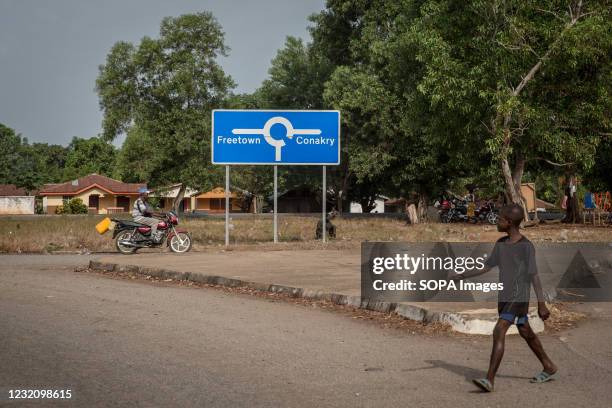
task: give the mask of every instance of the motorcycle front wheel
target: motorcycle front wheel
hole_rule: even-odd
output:
[[[192,243],[191,237],[188,233],[180,232],[174,235],[173,235],[170,241],[169,245],[171,250],[176,253],[183,253],[187,252],[191,249]]]
[[[488,215],[487,213],[487,220],[489,223],[489,224],[493,225],[497,224],[498,218],[498,217],[497,213],[491,211]]]
[[[124,246],[126,245],[121,244],[121,241],[130,241],[132,238],[132,232],[128,230],[127,230],[120,232],[116,237],[116,242],[115,240],[117,250],[121,253],[124,254],[132,254],[136,251],[137,247]]]

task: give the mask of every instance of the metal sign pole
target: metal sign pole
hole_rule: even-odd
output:
[[[225,246],[229,246],[229,212],[230,194],[229,189],[230,191],[230,166],[226,166],[226,174],[225,197]]]
[[[273,225],[274,243],[278,243],[278,220],[277,215],[278,211],[277,210],[277,189],[278,185],[277,183],[278,169],[277,165],[274,165],[274,195],[273,202],[274,208],[273,221]]]
[[[326,166],[322,166],[322,240],[325,244],[326,240]]]

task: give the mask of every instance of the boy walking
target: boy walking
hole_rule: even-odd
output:
[[[486,261],[484,269],[473,273],[466,273],[452,278],[456,280],[464,279],[485,273],[495,266],[499,267],[500,279],[504,289],[499,292],[498,305],[499,318],[493,332],[493,345],[488,372],[486,378],[474,379],[473,383],[486,392],[492,392],[494,388],[495,376],[501,362],[504,352],[506,332],[512,324],[516,325],[521,336],[543,365],[543,370],[530,380],[535,383],[543,383],[556,378],[557,367],[546,354],[539,339],[530,326],[528,320],[528,310],[531,285],[532,283],[538,300],[538,314],[542,320],[548,319],[550,313],[546,305],[540,280],[537,271],[535,259],[535,249],[532,243],[518,231],[523,217],[523,209],[517,205],[510,205],[501,209],[497,227],[499,232],[504,232],[508,235],[497,241],[491,255]]]

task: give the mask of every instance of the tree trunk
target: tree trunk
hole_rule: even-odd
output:
[[[416,209],[414,204],[408,204],[406,208],[406,212],[408,216],[409,220],[411,224],[418,224],[419,222],[419,217],[417,213],[417,209]]]
[[[530,222],[526,203],[521,192],[521,183],[525,164],[525,160],[522,155],[518,155],[515,164],[514,171],[511,170],[509,160],[508,148],[506,147],[502,150],[501,163],[501,169],[504,180],[506,197],[508,202],[519,205],[523,208],[523,216],[525,224]],[[510,115],[506,115],[503,124],[504,128],[503,130],[505,137],[504,136],[506,146],[508,146],[511,138],[509,126],[510,124]]]
[[[580,212],[579,212],[577,196],[576,192],[572,192],[572,186],[576,186],[576,180],[575,175],[569,173],[566,177],[567,182],[565,190],[568,197],[566,205],[566,215],[562,222],[567,223],[575,223],[579,222],[580,218]]]
[[[349,182],[351,173],[348,168],[343,179],[342,186],[341,190],[339,191],[337,203],[338,206],[337,211],[341,217],[345,207],[344,204],[346,197],[348,197]],[[349,204],[349,212],[350,210],[350,202]]]
[[[517,161],[514,174],[511,173],[508,157],[512,136],[510,129],[512,114],[511,112],[504,114],[503,121],[499,110],[493,124],[493,132],[495,135],[499,125],[501,124],[504,138],[504,144],[501,156],[501,168],[505,183],[506,196],[509,201],[516,204],[521,205],[524,211],[524,218],[525,222],[530,222],[525,201],[520,191],[520,183],[524,167],[524,158],[520,157]],[[553,49],[561,40],[566,32],[570,30],[581,18],[588,14],[583,12],[582,7],[582,0],[579,0],[574,6],[570,6],[570,20],[559,34],[549,45],[546,51],[531,68],[516,87],[512,91],[511,96],[516,98],[520,95],[522,91],[535,76],[549,57]]]
[[[369,213],[376,207],[375,202],[376,196],[372,196],[370,197],[365,197],[361,198],[360,203],[362,208],[362,212],[365,213]]]
[[[419,221],[423,223],[428,222],[428,206],[429,198],[427,193],[419,193],[418,204],[418,217]]]
[[[172,207],[174,212],[178,214],[180,204],[183,200],[186,189],[186,188],[185,184],[181,184],[181,185],[178,192],[176,197],[174,198]]]

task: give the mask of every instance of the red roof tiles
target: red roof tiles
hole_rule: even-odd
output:
[[[96,187],[113,194],[138,194],[138,189],[147,185],[143,183],[124,183],[120,181],[112,179],[108,177],[96,174],[91,174],[72,181],[59,184],[48,184],[43,186],[38,195],[74,195],[91,188]]]

